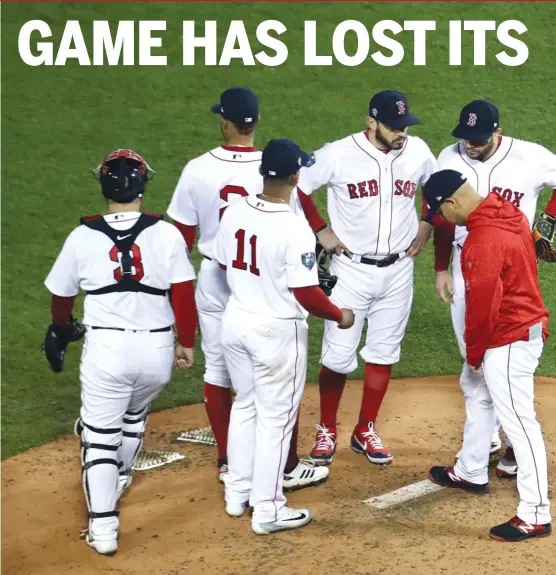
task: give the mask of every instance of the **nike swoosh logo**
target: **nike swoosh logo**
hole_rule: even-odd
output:
[[[127,234],[129,235],[121,236],[117,235],[117,239],[120,240],[122,240],[128,237],[131,237],[132,234]]]
[[[306,517],[305,514],[300,513],[298,516],[292,518],[280,520],[285,522],[288,521],[295,521],[303,519]]]

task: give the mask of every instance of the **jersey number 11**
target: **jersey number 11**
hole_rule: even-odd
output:
[[[248,266],[245,260],[245,229],[239,229],[235,235],[237,242],[237,254],[235,259],[232,263],[233,268],[241,270],[247,270]],[[249,241],[251,248],[251,262],[249,266],[249,271],[256,276],[260,276],[260,271],[257,267],[256,254],[257,235],[252,235]]]

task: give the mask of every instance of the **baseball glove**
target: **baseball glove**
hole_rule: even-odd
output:
[[[68,343],[77,341],[84,337],[86,331],[85,327],[72,317],[67,325],[58,325],[52,324],[48,327],[44,341],[41,347],[41,351],[44,351],[47,359],[53,371],[57,373],[63,371],[65,353]]]
[[[327,296],[330,296],[333,289],[337,282],[337,278],[335,275],[331,275],[330,268],[331,254],[327,253],[323,246],[317,240],[316,247],[316,255],[319,285],[319,286]]]
[[[556,251],[554,247],[554,242],[556,234],[556,217],[551,216],[544,212],[541,213],[533,228],[533,237],[535,244],[536,251],[538,259],[547,262],[556,263]]]

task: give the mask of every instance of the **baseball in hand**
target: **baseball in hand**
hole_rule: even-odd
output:
[[[355,318],[354,313],[351,309],[342,308],[341,310],[343,315],[342,320],[338,323],[339,329],[347,329],[351,328],[354,324],[354,320]]]

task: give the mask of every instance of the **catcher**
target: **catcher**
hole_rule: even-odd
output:
[[[81,409],[75,430],[81,439],[83,485],[89,514],[86,542],[100,554],[111,555],[117,552],[119,525],[117,501],[131,481],[131,469],[144,437],[149,405],[170,379],[173,366],[184,370],[192,365],[196,323],[193,281],[195,276],[186,245],[179,231],[156,214],[141,213],[141,206],[147,183],[154,173],[142,157],[130,150],[119,149],[108,155],[95,171],[108,206],[104,214],[81,219],[81,224],[68,237],[45,282],[52,295],[52,322],[47,331],[43,347],[53,371],[62,372],[67,345],[83,337],[85,329],[71,315],[79,288],[85,290],[84,317],[86,336],[80,365]],[[179,343],[175,348],[172,327],[176,323]]]

